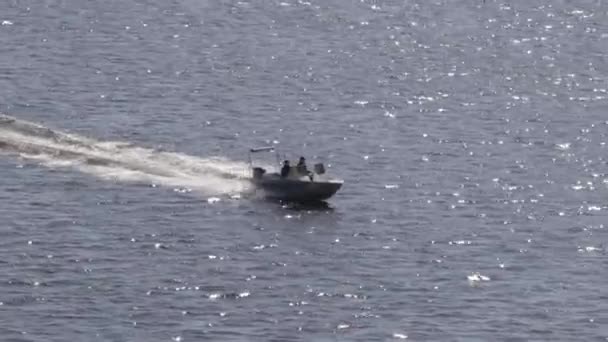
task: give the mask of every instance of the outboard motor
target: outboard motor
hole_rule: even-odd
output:
[[[253,178],[256,179],[261,179],[266,172],[266,170],[260,167],[254,167],[253,170]]]
[[[318,163],[314,165],[314,172],[319,175],[321,175],[325,173],[325,168],[323,164],[324,163]]]

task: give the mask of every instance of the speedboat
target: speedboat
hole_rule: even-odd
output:
[[[252,174],[251,181],[257,191],[258,189],[266,198],[288,202],[319,202],[331,198],[343,185],[343,180],[328,177],[325,173],[325,167],[321,162],[314,165],[313,171],[309,171],[304,174],[295,167],[290,167],[289,172],[284,176],[276,172],[268,172],[265,168],[253,165],[252,154],[260,152],[273,152],[275,147],[262,147],[250,149],[249,163]],[[277,153],[277,165],[279,161],[279,157]]]

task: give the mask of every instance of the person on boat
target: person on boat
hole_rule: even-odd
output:
[[[289,160],[285,160],[283,163],[283,167],[282,165],[280,176],[281,174],[281,178],[286,178],[289,174],[291,168]]]
[[[313,173],[308,170],[306,165],[306,161],[304,157],[300,157],[299,161],[296,167],[296,169],[298,173],[299,176],[308,176],[311,181],[313,181]]]
[[[300,157],[299,161],[296,167],[297,170],[299,175],[308,175],[308,170],[306,165],[306,161],[304,157],[302,157],[304,156]]]

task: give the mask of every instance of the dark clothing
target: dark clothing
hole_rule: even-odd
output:
[[[301,158],[299,162],[296,167],[297,172],[299,176],[308,176],[312,182],[313,180],[313,175],[307,168],[304,158]]]
[[[281,169],[281,176],[282,178],[286,178],[288,175],[290,171],[290,166],[288,165],[283,165],[283,167]]]
[[[299,164],[298,162],[296,169],[297,167],[298,174],[303,175],[307,175],[308,173],[307,167],[305,163],[306,162],[300,162]]]

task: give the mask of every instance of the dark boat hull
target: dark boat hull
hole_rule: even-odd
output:
[[[334,181],[324,181],[320,182],[275,178],[265,178],[252,181],[258,190],[262,191],[264,196],[269,199],[279,200],[289,202],[316,202],[325,200],[333,196],[342,186],[342,182]]]

